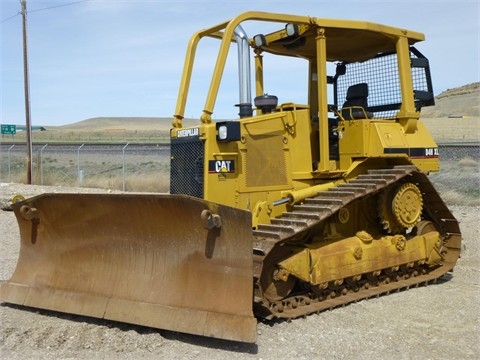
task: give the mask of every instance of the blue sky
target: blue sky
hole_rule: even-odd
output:
[[[430,59],[435,95],[451,88],[479,81],[480,53],[480,6],[478,1],[413,1],[407,0],[387,1],[290,1],[274,0],[215,1],[91,0],[27,0],[28,38],[32,125],[65,125],[93,117],[106,116],[126,116],[171,117],[175,110],[176,100],[187,42],[193,32],[220,23],[244,11],[255,10],[330,18],[362,20],[395,26],[425,33],[427,39],[416,47]],[[22,24],[19,0],[0,0],[1,73],[0,124],[24,124],[25,118],[23,75]],[[185,116],[198,118],[203,108],[206,91],[199,86],[191,91]],[[233,118],[238,112],[230,101],[223,101],[219,97],[215,109],[214,118]],[[204,51],[205,58],[197,64],[202,68],[195,80],[208,85],[210,76],[203,69],[214,63],[216,53],[210,54],[208,46]],[[230,78],[224,81],[237,82],[237,75],[226,73]]]

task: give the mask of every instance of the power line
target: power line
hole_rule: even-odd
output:
[[[16,17],[21,14],[19,13],[21,12],[17,12],[16,14],[11,16],[7,18],[2,20],[0,23],[2,24],[7,21]]]
[[[85,2],[92,1],[90,0],[78,0],[80,1],[76,1],[64,4],[55,5],[48,7],[38,9],[30,10],[29,9],[28,13],[37,12],[48,10],[61,7],[69,6]],[[15,14],[7,18],[3,19],[0,23],[1,24],[18,16],[22,13],[20,11]]]
[[[29,11],[30,13],[53,9],[56,8],[68,6],[77,4],[90,1],[91,0],[81,0],[77,1],[69,3],[57,5],[55,5],[48,7],[37,9],[31,10]]]

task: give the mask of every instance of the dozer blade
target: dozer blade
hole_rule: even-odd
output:
[[[5,302],[182,332],[245,342],[256,342],[256,320],[252,312],[253,278],[251,216],[248,212],[181,195],[95,194],[45,194],[14,204],[14,209],[20,229],[21,243],[19,260],[12,278],[0,286],[0,299]]]

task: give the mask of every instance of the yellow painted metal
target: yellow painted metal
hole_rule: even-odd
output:
[[[253,209],[252,214],[252,224],[253,228],[258,228],[259,223],[260,224],[266,224],[270,223],[270,219],[274,217],[272,215],[274,207],[273,202],[269,201],[258,201]]]
[[[419,188],[415,185],[411,183],[404,183],[397,191],[392,203],[392,210],[395,216],[397,223],[406,229],[411,228],[420,220],[423,208],[423,204],[422,195]]]
[[[264,90],[264,79],[263,75],[264,71],[263,66],[263,56],[261,55],[261,51],[257,49],[256,51],[255,49],[255,88],[256,96],[260,96],[264,95],[265,91]],[[260,115],[262,113],[260,109],[257,109],[257,115]]]
[[[403,235],[384,236],[375,238],[367,233],[363,232],[351,237],[326,243],[311,244],[294,255],[278,263],[284,275],[289,274],[314,285],[318,285],[359,275],[370,273],[378,270],[387,269],[420,261],[433,266],[438,264],[442,259],[441,254],[441,238],[438,232],[434,231],[407,240]]]
[[[397,46],[396,46],[398,62],[398,71],[402,94],[402,104],[397,116],[401,125],[402,125],[406,134],[413,133],[417,130],[417,121],[420,114],[415,108],[413,93],[414,93],[411,69],[410,51],[409,49],[408,38],[404,37],[399,37],[397,40]]]
[[[392,158],[404,158],[404,162],[410,162],[418,166],[422,171],[438,171],[439,167],[439,162],[438,157],[428,157],[426,156],[410,157],[407,152],[389,152],[389,150],[402,149],[433,149],[437,148],[437,144],[422,122],[416,123],[417,131],[410,133],[405,133],[403,126],[400,123],[388,120],[361,120],[355,120],[345,121],[341,138],[339,142],[340,152],[340,167],[345,170],[353,163],[354,159],[375,157]]]
[[[218,31],[225,27],[226,23],[223,23],[208,29],[199,31],[192,35],[189,42],[185,58],[184,66],[177,99],[176,109],[173,122],[172,123],[173,127],[182,127],[182,119],[184,118],[184,114],[192,73],[196,51],[199,41],[206,36],[218,36]]]
[[[419,121],[416,123],[417,130],[415,133],[411,133],[405,134],[405,140],[408,144],[408,148],[422,148],[431,149],[431,151],[439,151],[433,149],[438,149],[438,145],[428,130],[423,122]],[[439,160],[438,156],[436,157],[419,156],[417,157],[410,157],[410,161],[420,169],[426,172],[434,172],[439,171]]]
[[[420,190],[414,183],[404,183],[404,184],[391,187],[387,190],[383,191],[380,197],[379,212],[381,222],[385,230],[390,233],[396,233],[401,232],[405,229],[411,229],[420,221],[423,209],[423,198]]]
[[[327,93],[326,91],[319,91],[318,105],[319,107],[319,132],[320,154],[319,171],[324,172],[329,171],[329,161],[328,116]],[[317,68],[318,76],[317,80],[319,89],[327,89],[327,53],[325,28],[318,28],[316,36],[316,50]]]

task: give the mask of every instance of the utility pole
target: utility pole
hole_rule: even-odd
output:
[[[27,156],[27,184],[32,184],[32,145],[31,132],[30,109],[29,82],[28,60],[27,45],[27,37],[26,0],[20,0],[21,6],[21,11],[23,22],[23,52],[24,74],[25,103],[26,128]]]

